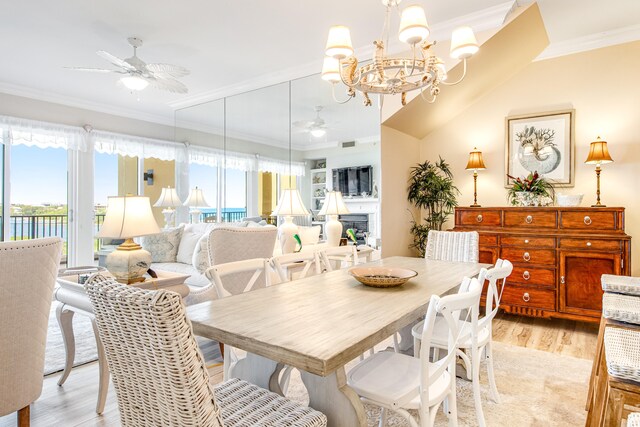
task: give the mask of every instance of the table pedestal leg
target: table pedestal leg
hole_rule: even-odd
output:
[[[74,312],[66,309],[64,303],[59,303],[56,309],[56,316],[61,332],[65,348],[65,364],[63,372],[57,383],[59,387],[62,386],[68,377],[72,369],[75,357],[75,340],[73,332],[73,323],[72,323]]]
[[[233,363],[229,367],[229,378],[238,378],[268,390],[270,389],[270,381],[272,376],[276,370],[278,364],[271,360],[255,354],[247,352],[246,357],[240,358],[237,362]]]
[[[99,370],[99,382],[98,399],[96,407],[96,414],[103,414],[108,391],[110,374],[105,354],[104,348],[101,342],[98,332],[97,325],[93,317],[91,321],[93,327],[96,343],[98,356]]]
[[[346,427],[367,426],[367,421],[366,414],[363,406],[358,396],[346,383],[346,377],[344,368],[342,367],[326,377],[323,377],[308,373],[304,371],[300,371],[302,380],[308,392],[310,401],[309,406],[325,414],[328,419],[328,427]]]

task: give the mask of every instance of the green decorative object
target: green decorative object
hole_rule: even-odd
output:
[[[456,197],[460,193],[453,181],[453,175],[448,164],[441,158],[436,162],[425,161],[412,168],[408,189],[408,199],[414,206],[423,211],[426,215],[421,223],[416,222],[414,217],[411,227],[411,232],[413,236],[413,242],[410,247],[418,250],[423,258],[429,230],[441,230],[448,217],[453,213],[457,203]]]
[[[546,180],[536,172],[530,174],[525,178],[516,178],[507,174],[507,177],[514,181],[511,188],[508,191],[508,199],[511,205],[518,206],[545,206],[551,204],[554,198],[554,189],[549,181]]]
[[[355,243],[357,244],[357,239],[355,233],[355,231],[351,228],[350,228],[346,230],[346,232],[347,236]]]
[[[300,252],[302,248],[302,243],[299,235],[296,232],[293,237],[299,246],[299,248],[293,252]]]

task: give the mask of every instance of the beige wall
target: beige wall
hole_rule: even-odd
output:
[[[408,256],[415,255],[409,248],[412,238],[408,232],[408,228],[413,215],[418,219],[418,212],[407,200],[407,184],[411,167],[419,160],[420,150],[420,141],[408,135],[385,126],[381,126],[381,142],[380,146],[381,168],[381,183],[380,187],[381,207],[381,222],[382,256],[386,257],[399,255]]]
[[[583,207],[595,202],[595,175],[593,165],[584,165],[589,145],[598,135],[607,140],[614,163],[602,166],[602,201],[609,206],[622,206],[626,208],[626,230],[632,237],[632,270],[634,275],[640,275],[640,192],[637,187],[640,180],[640,85],[637,80],[640,67],[640,42],[634,42],[558,58],[535,62],[461,113],[446,125],[427,136],[420,142],[420,160],[434,160],[441,156],[451,164],[460,193],[459,205],[467,205],[473,202],[473,182],[471,172],[464,170],[469,152],[475,145],[482,151],[487,170],[479,172],[478,185],[479,203],[485,206],[505,206],[507,202],[504,176],[505,116],[572,108],[576,111],[575,129],[576,133],[575,188],[560,190],[571,194],[584,193]],[[408,234],[408,221],[404,225],[404,233]]]
[[[143,194],[150,198],[150,203],[153,205],[159,198],[163,187],[175,187],[175,161],[165,161],[153,158],[148,158],[144,160],[144,169],[141,173],[141,175],[149,169],[153,169],[154,176],[152,185],[148,185],[145,180],[143,183]],[[165,208],[158,207],[153,207],[152,210],[157,223],[161,226],[164,226],[164,217],[161,211]]]

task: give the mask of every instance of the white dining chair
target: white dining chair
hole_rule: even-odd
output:
[[[287,282],[293,280],[294,276],[297,279],[304,278],[313,275],[321,274],[322,270],[320,256],[318,252],[297,252],[299,253],[284,254],[272,258],[271,261],[282,282]]]
[[[212,387],[205,363],[186,315],[186,309],[179,294],[164,290],[144,290],[120,284],[98,273],[92,276],[85,285],[94,310],[98,331],[105,349],[107,361],[115,387],[121,423],[125,427],[153,426],[262,427],[281,425],[304,427],[323,427],[328,423],[324,414],[242,380],[234,378]]]
[[[379,426],[384,426],[386,422],[387,410],[392,410],[406,419],[412,427],[430,427],[434,425],[438,408],[442,405],[451,426],[457,426],[456,384],[455,379],[456,349],[460,335],[465,332],[460,330],[460,313],[465,310],[469,315],[469,321],[476,327],[479,310],[479,302],[482,286],[477,279],[465,278],[460,287],[466,291],[444,297],[432,296],[424,322],[421,357],[417,358],[399,353],[388,351],[379,352],[358,363],[347,375],[347,383],[361,398],[364,402],[382,407]],[[437,314],[440,314],[450,328],[448,332],[448,353],[442,359],[429,361],[429,346]],[[412,409],[418,411],[419,422],[407,411]],[[477,339],[474,327],[470,338],[474,344]]]
[[[479,258],[479,235],[476,231],[468,232],[458,232],[429,230],[425,252],[425,258],[431,260],[451,261],[462,262],[478,262]]]
[[[359,261],[357,247],[354,245],[347,245],[345,246],[340,246],[327,248],[320,251],[320,256],[324,267],[323,269],[329,272],[334,270],[357,265]]]
[[[42,390],[47,328],[55,283],[63,245],[62,239],[56,237],[15,242],[0,242],[0,417],[17,411],[17,426],[28,426],[30,422],[30,404],[40,396]]]
[[[460,321],[460,330],[464,332],[458,343],[457,354],[464,361],[467,376],[473,383],[474,400],[477,420],[479,426],[486,426],[482,409],[479,376],[480,363],[483,355],[487,363],[487,368],[491,397],[494,402],[501,403],[495,380],[492,346],[492,322],[498,312],[501,298],[507,278],[513,270],[513,264],[507,260],[498,259],[495,266],[489,270],[483,269],[479,275],[479,281],[483,284],[488,281],[485,310],[485,316],[477,321],[476,325],[477,347],[474,352],[470,331],[473,326],[471,321]],[[437,318],[435,324],[430,346],[434,352],[434,358],[438,357],[439,349],[446,349],[448,344],[447,325],[443,318]],[[424,324],[420,322],[411,329],[414,339],[414,354],[418,358],[421,345],[420,341]]]

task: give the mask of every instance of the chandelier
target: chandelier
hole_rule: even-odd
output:
[[[381,0],[386,7],[385,21],[381,38],[373,42],[375,49],[372,61],[359,67],[359,61],[354,55],[349,28],[341,25],[330,27],[321,76],[323,80],[332,83],[333,97],[336,102],[345,103],[356,96],[356,90],[361,92],[364,98],[364,106],[372,105],[369,94],[379,94],[382,102],[384,95],[401,94],[402,105],[406,105],[406,92],[420,89],[420,94],[425,101],[434,103],[440,91],[439,85],[454,85],[460,83],[466,75],[468,59],[480,49],[471,28],[466,26],[455,29],[452,34],[450,56],[463,61],[463,74],[456,82],[448,82],[446,69],[442,59],[434,55],[430,49],[436,44],[427,40],[430,33],[424,9],[418,5],[411,5],[400,11],[399,4],[402,0]],[[390,18],[394,8],[400,16],[400,23],[398,35],[400,41],[409,45],[412,53],[410,58],[388,56]],[[347,86],[347,100],[339,101],[335,95],[335,85],[340,82]]]

